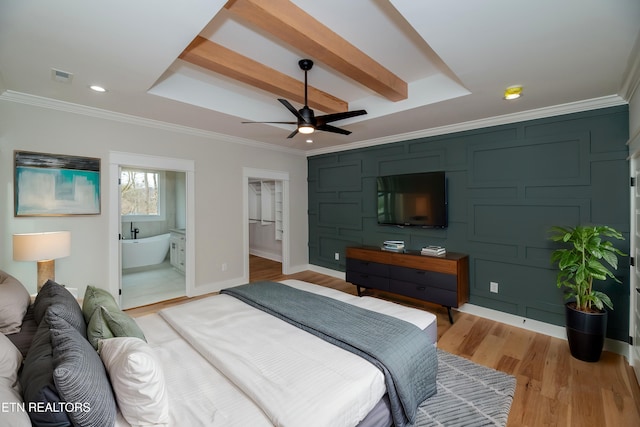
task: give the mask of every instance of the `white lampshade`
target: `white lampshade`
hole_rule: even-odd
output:
[[[52,260],[70,256],[71,238],[69,231],[57,231],[55,232],[27,233],[13,235],[13,259],[17,261],[37,261]]]

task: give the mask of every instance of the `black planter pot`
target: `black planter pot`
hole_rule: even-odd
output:
[[[607,324],[607,311],[595,313],[588,313],[577,310],[573,307],[574,303],[568,303],[565,305],[566,321],[566,329],[571,355],[580,360],[588,362],[597,362],[600,358],[602,351],[606,334]]]

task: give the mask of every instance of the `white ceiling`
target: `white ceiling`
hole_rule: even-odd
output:
[[[345,77],[314,58],[313,52],[300,52],[263,31],[252,28],[225,9],[223,0],[111,0],[105,3],[82,0],[9,0],[0,2],[0,98],[36,103],[46,97],[47,105],[78,105],[184,126],[228,136],[239,141],[255,141],[313,153],[394,140],[484,123],[499,117],[519,117],[527,111],[557,111],[560,105],[568,110],[625,103],[621,91],[633,47],[640,30],[640,1],[634,0],[448,0],[294,0],[290,1],[408,83],[408,99],[394,102]],[[322,132],[313,133],[311,145],[302,134],[287,140],[294,125],[240,124],[241,121],[287,121],[296,119],[270,94],[176,58],[199,35],[297,79],[305,79],[296,62],[303,57],[316,61],[308,76],[310,85],[348,101],[350,110],[366,109],[369,114],[331,124],[354,132],[348,136]],[[511,103],[501,99],[505,87],[518,84],[524,86],[524,97]],[[70,84],[53,81],[51,68],[74,74]],[[109,90],[102,95],[87,89],[90,84],[100,84]]]

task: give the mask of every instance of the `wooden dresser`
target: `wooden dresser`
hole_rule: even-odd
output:
[[[448,310],[449,318],[452,323],[451,307],[458,307],[469,300],[469,287],[468,255],[450,252],[443,256],[430,256],[422,255],[417,251],[394,252],[386,251],[376,247],[347,247],[346,252],[346,281],[357,286],[358,295],[361,295],[361,288],[376,289],[415,298],[445,306]]]

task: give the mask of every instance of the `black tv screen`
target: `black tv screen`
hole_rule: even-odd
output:
[[[415,226],[433,228],[447,228],[447,197],[446,178],[444,170],[432,172],[416,173],[397,175],[381,176],[377,177],[377,211],[378,225]]]

